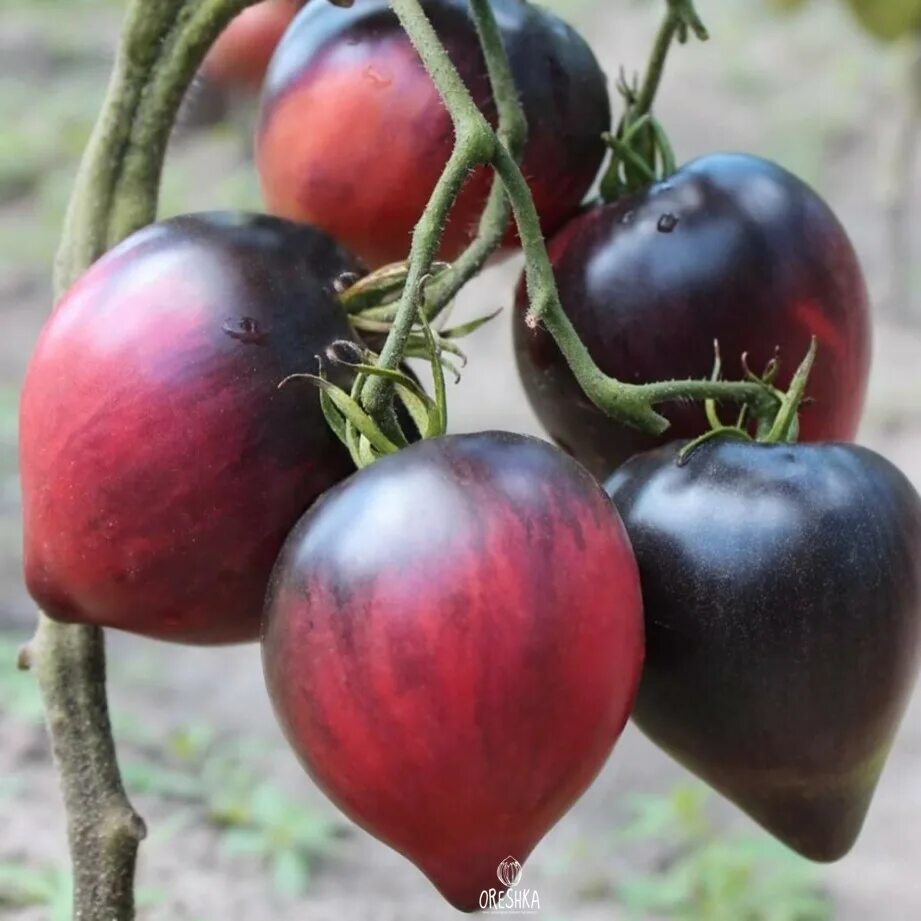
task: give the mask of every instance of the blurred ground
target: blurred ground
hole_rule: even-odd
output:
[[[266,704],[256,649],[193,651],[113,636],[111,694],[135,800],[152,828],[140,863],[142,918],[182,921],[229,919],[288,921],[446,921],[454,916],[410,865],[357,831],[326,835],[335,814],[300,772],[285,748]],[[900,57],[864,40],[830,2],[794,20],[774,20],[752,2],[700,0],[714,39],[710,47],[692,46],[675,53],[659,111],[683,157],[715,149],[745,149],[775,158],[819,187],[848,226],[864,262],[878,309],[877,359],[862,440],[898,463],[921,488],[921,332],[908,326],[891,303],[885,222],[891,186],[886,159],[901,104]],[[29,635],[32,613],[20,583],[18,502],[15,463],[15,411],[19,379],[49,303],[49,262],[67,187],[105,80],[119,5],[71,2],[62,20],[51,2],[0,2],[0,342],[0,624],[6,651]],[[665,873],[671,839],[680,833],[681,796],[664,796],[687,777],[630,728],[598,783],[540,847],[526,868],[527,885],[539,889],[545,921],[589,921],[654,916],[643,908],[624,908],[630,884],[650,872]],[[21,920],[66,917],[65,845],[58,793],[28,676],[12,673],[8,654],[0,667],[0,914]],[[910,712],[879,789],[863,836],[852,855],[819,875],[840,921],[912,921],[921,915],[921,697]],[[164,194],[165,212],[259,202],[245,159],[246,136],[232,126],[177,141]],[[506,316],[467,341],[471,361],[463,381],[451,394],[455,431],[499,427],[539,433],[515,379]],[[569,4],[609,72],[639,66],[656,21],[657,4],[586,0]],[[782,914],[772,896],[723,854],[699,871],[717,873],[723,902],[667,917],[734,921],[820,917],[794,905]],[[509,303],[518,265],[509,263],[491,271],[464,293],[458,315],[475,315]],[[632,844],[614,834],[636,792],[664,794],[646,804],[655,813],[674,807],[651,844]],[[759,841],[746,821],[726,806],[707,807],[726,832]],[[277,783],[254,800],[251,779],[230,776],[243,763]],[[193,783],[205,763],[223,800],[214,804]],[[320,854],[313,862],[286,859],[293,846]],[[779,883],[789,888],[801,867],[786,863]],[[652,882],[662,895],[675,876],[661,875]],[[916,260],[914,297],[921,301]]]

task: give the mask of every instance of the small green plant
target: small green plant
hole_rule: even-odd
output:
[[[729,834],[718,828],[708,813],[709,792],[698,785],[680,785],[666,795],[640,795],[632,798],[633,818],[618,835],[619,840],[654,842],[668,856],[655,872],[626,879],[616,888],[618,898],[636,918],[653,916],[684,921],[828,921],[832,916],[831,902],[821,888],[819,871],[765,834]]]
[[[212,729],[204,724],[190,724],[172,733],[167,742],[165,761],[139,761],[126,763],[123,774],[131,794],[152,795],[183,803],[202,813],[205,820],[221,831],[221,847],[227,855],[249,855],[260,858],[269,869],[276,891],[285,896],[299,896],[309,887],[315,860],[324,854],[342,833],[342,825],[300,803],[275,784],[260,780],[266,773],[260,769],[261,755],[257,746],[237,743],[232,746],[217,739]]]
[[[342,824],[301,804],[276,784],[262,781],[264,747],[254,740],[219,740],[213,727],[203,722],[190,722],[171,731],[162,749],[154,745],[139,721],[120,711],[112,715],[120,736],[136,756],[124,765],[124,779],[130,794],[152,796],[188,807],[167,829],[159,828],[161,841],[176,833],[195,813],[221,832],[221,847],[227,855],[250,855],[261,859],[270,872],[276,891],[285,896],[298,896],[308,889],[316,859],[326,853],[343,831]],[[53,867],[36,867],[20,862],[0,863],[0,907],[46,906],[50,921],[68,918],[72,893],[71,875]],[[5,711],[20,722],[41,726],[43,713],[37,684],[14,667],[19,645],[10,638],[0,637],[0,693]],[[2,778],[0,798],[15,795],[21,778]]]
[[[46,912],[43,916],[47,921],[70,921],[73,895],[73,880],[69,869],[50,865],[35,866],[17,860],[0,861],[0,910],[9,909],[44,908]],[[161,890],[149,887],[139,887],[137,899],[140,907],[152,907],[164,901],[165,893]]]
[[[69,921],[72,896],[72,880],[70,872],[53,866],[34,867],[20,861],[0,862],[0,909],[21,909],[33,907],[46,907],[48,921]]]

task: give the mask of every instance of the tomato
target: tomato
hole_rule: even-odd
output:
[[[848,851],[856,839],[917,676],[921,646],[921,500],[906,478],[886,460],[865,448],[840,444],[771,446],[720,439],[699,447],[683,467],[675,462],[680,443],[637,457],[625,465],[606,485],[630,533],[640,567],[647,631],[647,661],[633,718],[642,730],[676,759],[720,791],[790,847],[815,860],[835,860]]]
[[[24,510],[25,576],[31,594],[50,616],[63,621],[114,627],[163,639],[200,643],[221,643],[256,639],[270,570],[288,532],[317,496],[355,469],[326,425],[312,386],[304,381],[278,387],[289,374],[316,370],[316,356],[332,341],[349,337],[349,326],[331,291],[334,277],[357,266],[349,255],[320,231],[265,217],[210,214],[176,218],[141,230],[96,263],[62,299],[45,326],[27,372],[21,405],[21,464]]]
[[[860,419],[869,370],[871,337],[867,292],[857,258],[843,228],[825,203],[807,186],[779,166],[749,155],[711,155],[688,164],[666,181],[615,203],[595,206],[571,221],[551,243],[550,253],[564,309],[601,370],[629,383],[709,376],[714,362],[713,343],[718,339],[727,378],[742,378],[741,353],[747,352],[750,366],[760,372],[778,347],[781,364],[780,385],[786,385],[807,350],[814,335],[820,348],[808,391],[815,400],[802,410],[802,441],[849,440],[854,436]],[[609,420],[583,394],[547,331],[530,329],[524,321],[527,304],[523,281],[519,288],[515,335],[519,371],[533,408],[552,437],[602,479],[627,458],[673,438],[693,437],[707,430],[702,408],[694,403],[662,407],[673,426],[662,439],[648,437]],[[735,414],[732,407],[725,409],[727,421]]]
[[[310,775],[353,820],[415,862],[458,909],[474,910],[483,890],[497,889],[497,867],[509,855],[521,862],[595,777],[621,732],[633,701],[642,661],[642,609],[635,560],[619,520],[604,492],[582,468],[549,444],[521,436],[495,432],[431,439],[374,463],[328,493],[300,522],[283,550],[269,589],[263,643],[266,680],[281,724]]]
[[[203,68],[204,74],[216,83],[222,86],[243,88],[249,90],[258,90],[264,79],[271,59],[285,31],[293,20],[305,0],[265,0],[246,9],[235,18],[219,37],[207,55]]]
[[[372,266],[406,258],[412,233],[454,145],[451,120],[414,49],[385,0],[363,0],[346,10],[325,3],[311,4],[297,18],[276,53],[267,78],[257,136],[256,159],[264,197],[270,212],[321,226]],[[574,212],[597,173],[605,152],[601,134],[610,127],[610,108],[605,77],[585,41],[552,14],[521,0],[493,0],[529,124],[529,139],[523,163],[546,232],[551,232]],[[495,111],[485,67],[466,0],[425,0],[423,5],[479,106],[495,122]],[[491,182],[489,170],[479,169],[469,180],[455,208],[443,243],[443,258],[453,258],[473,236]]]

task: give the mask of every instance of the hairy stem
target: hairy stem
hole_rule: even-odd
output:
[[[653,408],[660,403],[684,399],[708,399],[743,402],[764,399],[764,388],[757,383],[700,380],[674,381],[645,385],[624,384],[600,371],[562,308],[539,219],[529,187],[506,140],[486,124],[417,0],[390,0],[452,117],[458,138],[476,134],[476,155],[467,162],[468,167],[487,162],[494,168],[511,205],[526,261],[526,278],[530,303],[529,322],[543,324],[554,338],[584,392],[603,412],[642,431],[658,435],[667,429],[668,421]],[[488,0],[473,0],[472,5],[501,113],[519,105],[494,13]],[[423,277],[434,259],[444,222],[424,219],[417,228],[409,264]],[[667,41],[691,28],[702,37],[706,34],[690,0],[669,0],[669,19],[679,23]],[[388,367],[395,367],[402,355],[399,343],[404,334],[394,326],[386,348]],[[418,289],[408,283],[398,315],[405,313],[411,326]],[[366,391],[378,399],[383,385],[371,380]],[[451,205],[440,201],[438,211],[446,216]],[[372,400],[364,404],[372,412],[377,406]],[[448,169],[458,169],[453,157]]]
[[[673,42],[676,37],[683,39],[690,27],[699,39],[704,40],[708,39],[708,34],[695,10],[691,0],[668,0],[668,12],[656,38],[646,71],[643,84],[630,113],[631,122],[650,112],[662,79],[667,58]]]
[[[497,136],[517,160],[521,159],[527,139],[528,127],[500,33],[488,0],[472,0],[471,7],[484,55],[498,114]],[[496,175],[480,221],[475,239],[439,282],[429,291],[426,308],[427,316],[432,319],[450,302],[469,280],[481,270],[489,258],[501,244],[507,231],[511,210],[501,178]]]
[[[58,624],[42,616],[29,652],[42,693],[55,760],[59,770],[68,823],[68,834],[73,866],[74,888],[73,918],[78,921],[126,921],[134,916],[134,875],[138,845],[145,835],[145,824],[132,807],[122,786],[107,708],[104,634],[98,628]]]
[[[394,322],[379,357],[378,366],[393,371],[401,364],[418,310],[419,294],[435,259],[443,230],[452,206],[466,179],[472,166],[480,165],[486,158],[475,151],[479,141],[459,137],[453,152],[426,208],[415,229],[410,253],[408,273]],[[391,382],[385,377],[376,376],[369,379],[362,393],[362,403],[370,414],[380,413],[390,394]]]
[[[471,171],[489,161],[498,139],[474,101],[424,11],[416,0],[392,0],[391,5],[421,57],[442,98],[452,98],[453,104],[449,109],[455,129],[455,146],[444,171],[414,232],[408,263],[408,275],[392,327],[380,355],[378,366],[390,370],[397,369],[404,356],[407,342],[416,319],[420,292],[435,260],[450,211]],[[494,190],[483,218],[485,233],[468,251],[462,265],[462,272],[454,271],[451,280],[435,299],[451,298],[482,265],[501,240],[496,219],[504,203],[496,204],[500,194]],[[385,377],[371,377],[362,390],[362,404],[369,413],[380,416],[391,396],[392,386]],[[496,71],[490,65],[490,77],[497,73],[500,80],[507,79],[505,86],[515,88],[506,62]],[[514,106],[503,103],[506,113],[513,107],[520,111],[516,95]]]
[[[113,196],[108,226],[108,242],[110,246],[155,220],[162,173],[168,142],[183,99],[208,50],[229,21],[254,0],[200,0],[192,4],[186,1],[160,47],[160,53],[133,118],[127,147],[121,161]]]
[[[132,0],[128,9],[107,96],[79,170],[55,264],[55,294],[57,298],[96,259],[125,236],[154,219],[165,152],[179,104],[209,46],[231,18],[256,0]],[[40,614],[36,635],[23,662],[34,668],[43,698],[54,756],[61,777],[74,879],[74,921],[130,921],[134,916],[134,875],[138,846],[145,833],[144,823],[128,801],[120,776],[107,705],[104,635],[99,628],[59,624]]]

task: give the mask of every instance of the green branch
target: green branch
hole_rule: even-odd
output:
[[[511,204],[526,262],[526,277],[530,306],[528,319],[533,325],[543,324],[553,337],[585,394],[606,414],[647,433],[660,434],[666,430],[669,422],[654,409],[657,404],[682,399],[710,399],[741,402],[764,399],[764,387],[753,382],[674,381],[643,385],[626,384],[604,374],[595,363],[562,308],[539,219],[527,182],[506,142],[486,124],[417,0],[390,0],[393,7],[433,79],[451,116],[459,138],[475,131],[478,140],[477,155],[466,164],[469,168],[485,160],[493,166]],[[471,0],[490,74],[495,82],[497,105],[511,113],[520,106],[492,8],[488,0]],[[434,258],[449,208],[442,199],[436,212],[430,211],[417,228],[409,265],[424,276]],[[400,348],[401,330],[393,329],[386,345],[387,367],[395,367],[402,355]],[[669,15],[690,16],[694,9],[689,0],[670,0]],[[398,314],[408,315],[411,326],[415,289],[408,284]],[[369,389],[378,400],[384,390],[380,382],[369,382],[366,397]],[[373,401],[364,403],[371,410],[378,409],[379,404]],[[453,157],[449,169],[457,170],[457,162]],[[491,136],[492,144],[484,143]]]
[[[179,104],[209,45],[231,18],[256,0],[131,0],[105,102],[83,158],[67,214],[55,268],[55,297],[59,297],[108,248],[155,218],[162,165]],[[74,879],[74,921],[130,921],[134,916],[134,876],[138,846],[145,833],[144,824],[127,799],[120,776],[107,706],[104,633],[99,628],[59,624],[40,614],[36,636],[21,658],[22,667],[33,667],[42,694],[55,760],[61,777]]]
[[[528,128],[499,29],[489,7],[489,0],[472,0],[472,10],[498,112],[497,136],[517,160],[521,159],[527,140]],[[428,292],[426,315],[433,319],[484,266],[489,258],[501,244],[507,232],[511,210],[501,177],[495,176],[488,199],[479,223],[475,239],[444,276]]]

